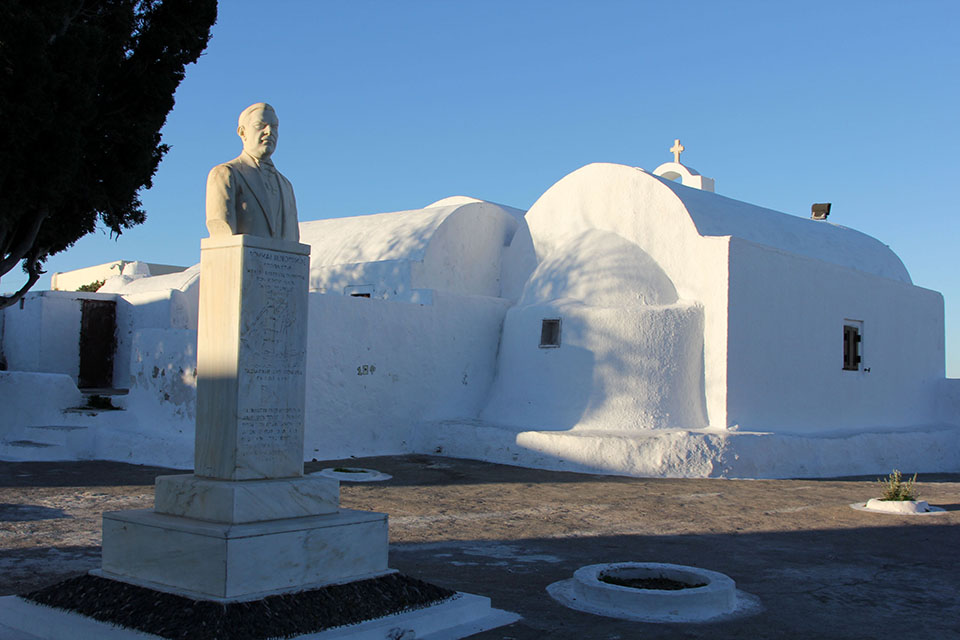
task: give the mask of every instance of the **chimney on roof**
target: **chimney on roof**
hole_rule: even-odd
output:
[[[814,220],[826,220],[830,213],[831,207],[831,203],[814,203],[811,208],[811,218]]]

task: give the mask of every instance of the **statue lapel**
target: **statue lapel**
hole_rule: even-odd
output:
[[[271,236],[275,236],[276,234],[271,214],[269,210],[269,201],[260,171],[252,159],[244,153],[239,158],[239,162],[240,174],[246,183],[251,193],[259,206]]]
[[[278,175],[280,189],[281,209],[279,221],[279,225],[281,230],[281,236],[286,240],[288,235],[287,220],[291,211],[295,211],[295,205],[292,200],[293,196],[292,186],[290,186],[284,178]]]

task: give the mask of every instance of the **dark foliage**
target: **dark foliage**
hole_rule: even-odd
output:
[[[90,575],[70,579],[47,588],[21,596],[40,604],[73,611],[89,617],[174,640],[263,640],[269,638],[290,638],[432,605],[455,597],[455,592],[406,576],[394,573],[381,577],[294,593],[272,596],[253,601],[224,604],[211,601],[199,601]]]
[[[76,291],[81,292],[96,292],[105,284],[106,280],[97,280],[90,283],[81,286],[76,289]]]
[[[183,78],[185,66],[196,61],[206,46],[217,14],[217,0],[3,0],[0,4],[0,277],[21,262],[28,281],[15,295],[0,298],[0,308],[15,303],[40,277],[43,262],[101,225],[115,235],[145,220],[138,193],[149,186],[167,147],[161,143],[160,130],[174,104],[174,92]]]

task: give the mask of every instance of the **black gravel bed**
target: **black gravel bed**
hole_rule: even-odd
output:
[[[375,578],[299,592],[266,597],[261,600],[223,604],[218,602],[192,599],[91,575],[79,576],[21,596],[36,603],[75,612],[102,621],[152,634],[172,640],[265,640],[271,638],[289,638],[426,607],[453,598],[457,593],[401,574],[394,573]]]

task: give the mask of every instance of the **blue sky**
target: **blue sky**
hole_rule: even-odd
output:
[[[199,240],[204,236],[204,187],[207,170],[239,153],[235,117],[247,105],[264,99],[276,106],[282,126],[275,163],[295,184],[301,220],[418,208],[449,195],[468,195],[525,209],[562,176],[592,161],[615,162],[652,169],[668,159],[674,137],[685,144],[684,163],[717,180],[717,193],[806,218],[811,202],[833,202],[831,221],[863,231],[890,245],[903,260],[916,284],[944,293],[949,376],[960,377],[960,279],[958,275],[960,104],[960,3],[949,1],[746,2],[542,1],[397,1],[221,0],[219,20],[205,55],[188,70],[163,134],[171,148],[150,189],[142,194],[149,221],[114,240],[100,232],[46,263],[49,274],[122,258],[187,265],[199,262]]]

